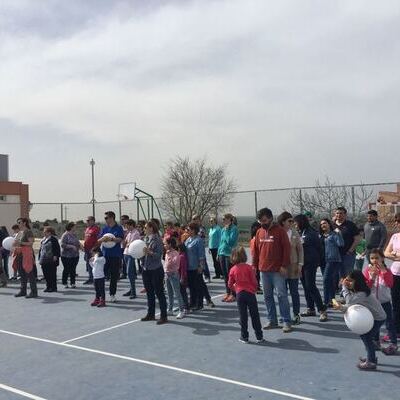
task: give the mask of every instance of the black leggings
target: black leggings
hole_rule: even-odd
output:
[[[61,257],[62,262],[64,269],[63,268],[62,279],[62,284],[67,286],[68,282],[68,278],[69,276],[71,285],[75,285],[76,269],[77,266],[79,261],[79,256],[77,257]]]
[[[219,278],[223,275],[222,274],[220,263],[218,259],[218,248],[210,249],[210,251],[212,256],[213,264],[215,272],[216,277]]]

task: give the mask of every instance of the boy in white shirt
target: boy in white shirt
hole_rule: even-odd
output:
[[[93,256],[90,260],[89,263],[92,268],[93,277],[95,290],[96,292],[96,296],[94,300],[90,306],[105,307],[105,280],[104,267],[106,261],[99,247],[93,249],[92,254],[93,252]]]

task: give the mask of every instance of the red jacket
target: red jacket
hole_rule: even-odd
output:
[[[263,272],[279,272],[280,268],[287,268],[290,264],[291,245],[287,233],[280,225],[272,224],[267,230],[262,227],[257,231],[254,242],[253,265]]]
[[[90,251],[94,248],[98,240],[100,229],[98,225],[92,225],[94,226],[87,227],[85,231],[84,247],[85,251],[89,252]]]
[[[256,293],[258,285],[254,269],[251,265],[245,263],[234,265],[231,269],[230,268],[228,283],[229,288],[237,293],[244,291],[254,294]]]

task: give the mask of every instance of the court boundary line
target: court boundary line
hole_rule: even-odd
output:
[[[47,343],[63,347],[100,355],[123,360],[133,362],[140,364],[172,371],[189,375],[196,376],[215,381],[255,390],[269,393],[289,398],[300,400],[316,400],[316,399],[262,386],[250,384],[248,383],[231,379],[209,374],[183,368],[176,367],[169,365],[137,358],[103,351],[85,347],[55,341],[26,335],[4,330],[0,330],[0,333],[6,334],[30,340]],[[34,398],[33,396],[32,400],[47,400],[39,397]]]
[[[70,343],[89,337],[105,332],[121,327],[125,326],[141,321],[141,317],[137,319],[133,320],[122,323],[106,328],[77,337],[63,341],[62,344],[66,344]],[[212,298],[210,299],[215,299],[220,297],[224,295],[224,293],[210,297]],[[160,313],[157,313],[156,316],[160,315]]]
[[[47,400],[47,399],[24,391],[13,387],[11,386],[0,383],[0,389],[28,398],[32,400]]]

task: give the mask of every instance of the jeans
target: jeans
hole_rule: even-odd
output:
[[[278,322],[274,297],[274,288],[276,288],[280,313],[282,319],[285,325],[291,324],[290,310],[285,279],[279,272],[267,272],[261,271],[261,278],[262,282],[267,313],[267,320],[273,324],[277,324]]]
[[[94,284],[96,295],[96,299],[101,299],[105,300],[105,278],[97,278],[99,279],[94,279]]]
[[[370,362],[376,363],[377,361],[375,350],[374,339],[379,332],[380,328],[383,324],[385,320],[379,321],[375,320],[374,323],[373,328],[367,333],[363,335],[360,335],[360,337],[363,342],[367,352],[367,360]]]
[[[203,272],[204,276],[206,279],[210,279],[210,273],[207,261],[205,258],[204,263],[204,267]]]
[[[110,283],[109,288],[110,296],[114,296],[116,294],[117,288],[117,284],[120,274],[121,262],[121,258],[119,257],[105,257],[106,261],[104,271],[108,270],[110,277]]]
[[[137,277],[136,265],[135,260],[132,256],[125,254],[124,255],[124,261],[126,266],[128,279],[129,279],[130,285],[131,296],[136,295],[136,290],[135,281]]]
[[[216,277],[219,278],[222,276],[222,273],[220,264],[217,253],[218,253],[218,248],[213,248],[215,249],[209,249],[211,253],[213,261],[213,264],[215,272]]]
[[[319,290],[316,284],[316,273],[319,266],[313,265],[309,265],[305,264],[302,269],[302,275],[301,280],[304,290],[305,297],[308,310],[314,311],[316,305],[319,312],[326,311],[326,306],[324,306]]]
[[[294,315],[298,315],[300,312],[300,297],[298,287],[299,279],[286,279],[286,286],[289,290],[291,296],[293,313]]]
[[[386,321],[386,326],[390,340],[391,343],[397,345],[397,334],[393,318],[393,311],[391,302],[384,302],[386,303],[381,303],[382,307],[384,310],[387,316]],[[379,332],[378,330],[374,339],[375,340],[379,342]]]
[[[220,263],[222,274],[224,278],[226,290],[226,293],[229,294],[235,295],[234,291],[233,291],[228,287],[228,283],[229,273],[231,267],[230,258],[229,256],[225,256],[221,255],[222,256],[219,256]]]
[[[70,281],[71,285],[75,285],[76,272],[76,268],[79,261],[79,256],[77,257],[61,257],[62,262],[63,266],[62,279],[63,286],[68,284],[68,278],[70,278]]]
[[[392,286],[391,291],[393,310],[393,318],[396,331],[397,334],[400,334],[400,276],[396,275],[393,275],[393,288]]]
[[[89,251],[85,251],[84,255],[84,259],[86,263],[86,270],[88,273],[88,279],[91,283],[93,280],[93,275],[92,268],[90,265],[89,261],[91,257],[91,252]]]
[[[346,277],[349,273],[353,271],[355,263],[356,255],[355,253],[350,254],[346,254],[342,256],[342,262],[338,264],[340,264],[339,270],[340,276],[338,277],[342,278]]]
[[[249,311],[252,323],[253,328],[257,339],[260,340],[263,338],[262,327],[261,325],[258,307],[256,296],[252,293],[245,291],[240,291],[237,295],[237,304],[240,316],[241,338],[248,339],[249,335],[248,328],[248,311]]]
[[[155,298],[157,298],[159,302],[161,318],[166,320],[167,316],[167,306],[164,289],[164,271],[162,267],[152,270],[143,270],[142,276],[144,285],[146,290],[148,308],[147,315],[151,317],[155,317]]]
[[[338,275],[341,264],[340,262],[326,262],[324,269],[323,280],[324,304],[328,305],[335,296],[336,288],[336,279]]]
[[[185,285],[180,284],[180,291],[184,305],[184,308],[187,310],[189,310],[189,304],[188,300],[187,289]]]
[[[179,273],[175,273],[167,274],[166,277],[166,282],[168,297],[168,309],[169,311],[173,311],[174,305],[174,298],[176,298],[178,302],[180,312],[184,310],[184,303],[181,295],[180,286],[180,282]]]

